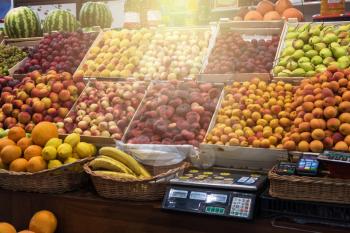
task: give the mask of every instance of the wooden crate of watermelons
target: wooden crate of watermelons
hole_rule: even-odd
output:
[[[23,129],[19,127],[13,127],[8,131],[8,135],[0,140],[0,187],[7,190],[47,193],[61,193],[74,190],[82,186],[88,180],[83,170],[82,165],[90,160],[97,150],[94,145],[84,142],[80,142],[80,136],[77,134],[70,134],[63,140],[58,138],[58,132],[55,124],[47,122],[42,122],[34,127],[30,137],[28,137]]]
[[[184,162],[171,168],[166,166],[164,170],[158,170],[158,172],[149,172],[151,169],[142,165],[138,162],[130,155],[114,147],[104,147],[99,150],[99,156],[90,162],[84,165],[85,172],[89,174],[96,190],[99,195],[106,198],[142,201],[157,200],[161,199],[164,195],[168,181],[178,175],[182,174],[185,168],[189,167],[189,163]]]

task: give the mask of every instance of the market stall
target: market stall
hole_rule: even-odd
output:
[[[242,8],[241,14],[202,25],[212,4],[205,2],[201,7],[197,1],[188,1],[186,6],[187,12],[168,12],[153,1],[148,1],[144,10],[134,1],[126,2],[124,28],[111,28],[114,16],[106,3],[88,2],[82,6],[78,17],[65,9],[54,9],[42,21],[30,7],[20,7],[10,10],[4,19],[6,36],[1,44],[0,111],[0,200],[3,204],[0,210],[0,233],[55,233],[106,232],[215,232],[221,230],[255,232],[348,232],[350,216],[350,53],[350,22],[302,22],[306,17],[288,0],[270,1],[264,0],[249,9]],[[321,17],[342,16],[345,3],[331,3],[323,1]],[[186,14],[185,25],[175,27],[171,20],[173,15]],[[161,25],[162,14],[167,16]]]

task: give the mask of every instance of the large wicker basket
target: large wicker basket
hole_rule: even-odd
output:
[[[4,189],[15,191],[37,192],[40,193],[62,193],[74,190],[79,188],[89,180],[85,173],[83,169],[83,164],[91,160],[91,158],[86,158],[80,160],[73,163],[67,164],[57,168],[53,169],[44,170],[36,173],[20,172],[13,172],[1,169],[0,172],[0,187]]]
[[[350,204],[350,179],[340,179],[324,177],[314,177],[291,175],[293,176],[283,175],[278,175],[276,172],[276,167],[272,168],[268,175],[270,181],[270,185],[269,194],[274,197],[283,198],[281,199],[300,200],[311,201],[326,202],[335,203]]]
[[[88,163],[84,165],[84,169],[90,176],[92,180],[94,186],[98,194],[103,197],[107,198],[124,200],[143,201],[157,200],[161,199],[164,195],[168,181],[173,178],[177,175],[182,174],[185,169],[189,167],[189,163],[183,162],[176,167],[164,173],[158,174],[149,179],[141,180],[126,180],[120,179],[104,176],[96,175],[90,168]]]

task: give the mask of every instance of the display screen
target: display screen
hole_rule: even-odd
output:
[[[196,192],[192,191],[190,194],[190,199],[194,200],[198,200],[205,201],[207,198],[207,194],[202,192]]]
[[[182,190],[171,189],[169,193],[169,197],[172,198],[187,198],[188,191]]]
[[[227,199],[227,195],[221,194],[211,194],[207,196],[206,203],[216,203],[214,202],[222,203],[226,203]]]

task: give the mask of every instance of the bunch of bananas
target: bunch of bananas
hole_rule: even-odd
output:
[[[99,151],[99,156],[92,161],[91,160],[90,166],[96,175],[100,175],[107,176],[120,179],[134,180],[139,179],[144,179],[151,178],[151,176],[147,170],[130,155],[116,148],[110,147],[102,147]]]

